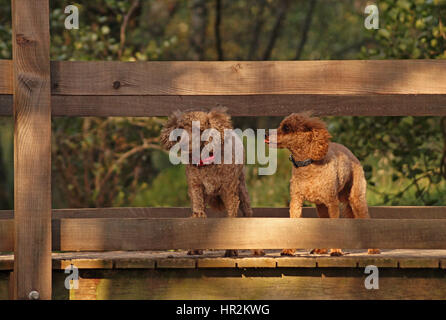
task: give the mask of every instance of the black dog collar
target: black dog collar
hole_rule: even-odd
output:
[[[309,165],[314,161],[311,159],[307,159],[303,161],[295,161],[291,153],[289,159],[289,160],[293,163],[294,167],[298,168],[300,167],[304,167]]]

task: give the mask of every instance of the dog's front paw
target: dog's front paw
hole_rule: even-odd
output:
[[[262,250],[252,250],[252,255],[255,256],[264,256],[265,254],[266,253]]]
[[[381,253],[380,249],[368,249],[368,254],[379,254]]]
[[[236,250],[226,250],[225,255],[225,257],[233,257],[238,256],[238,251]]]
[[[328,249],[312,249],[310,252],[310,254],[326,254],[328,253]]]
[[[282,256],[294,256],[295,250],[296,249],[283,249],[281,253]]]
[[[203,254],[203,250],[190,250],[186,253],[189,255],[201,255]]]
[[[343,256],[344,254],[341,249],[331,249],[330,252],[330,256]]]

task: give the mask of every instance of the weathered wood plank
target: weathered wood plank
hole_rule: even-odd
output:
[[[0,223],[0,252],[4,252],[13,251],[14,245],[14,222],[11,218],[10,220],[1,220]]]
[[[380,269],[379,290],[367,290],[364,285],[366,275],[363,268],[334,268],[328,269],[303,268],[233,269],[223,268],[219,269],[153,269],[139,270],[135,269],[125,270],[80,270],[79,289],[70,291],[70,299],[177,299],[182,300],[199,299],[277,299],[281,300],[294,299],[435,299],[443,300],[446,295],[446,273],[440,269],[402,269],[386,268]],[[60,271],[55,273],[55,287],[64,288],[63,284],[66,274]],[[54,296],[54,299],[67,299],[66,293],[61,296]]]
[[[114,268],[117,269],[151,269],[155,268],[155,259],[118,259],[114,261]]]
[[[294,95],[253,95],[201,96],[52,96],[52,116],[166,116],[177,110],[186,110],[195,109],[208,110],[213,107],[222,105],[227,107],[229,113],[233,116],[286,116],[294,112],[299,112],[311,109],[315,114],[322,116],[401,116],[409,115],[416,116],[437,116],[446,115],[446,94],[438,95],[423,94],[419,95],[338,95],[296,94]]]
[[[0,116],[12,116],[13,112],[13,96],[11,95],[4,95],[0,94]]]
[[[237,263],[242,260],[249,260],[250,267],[259,268],[264,267],[264,260],[272,268],[275,263],[277,268],[324,268],[343,267],[354,268],[358,267],[363,268],[368,265],[374,265],[378,267],[393,268],[439,268],[439,263],[444,270],[446,266],[446,250],[417,250],[385,249],[378,255],[368,255],[366,250],[353,250],[346,249],[344,257],[332,257],[328,255],[311,255],[308,250],[298,250],[296,256],[286,257],[280,255],[281,250],[267,250],[267,254],[263,257],[252,257],[250,250],[239,250],[239,256],[235,258],[224,257],[225,250],[206,250],[202,256],[189,256],[186,251],[179,252],[163,251],[118,251],[96,252],[68,252],[52,254],[53,270],[63,270],[72,263],[80,269],[148,269],[156,267],[155,263],[161,259],[174,260],[191,260],[186,264],[193,269],[195,263],[197,268],[237,268]],[[13,270],[14,254],[2,254],[0,258],[0,270]],[[353,261],[344,262],[348,259]],[[323,263],[318,263],[323,259]]]
[[[409,258],[399,260],[399,267],[402,268],[440,268],[440,261],[439,259],[431,258],[425,258],[419,257],[421,258],[417,258],[407,259]]]
[[[191,209],[184,207],[148,207],[144,208],[132,207],[126,208],[94,208],[72,209],[52,209],[52,218],[56,220],[66,218],[186,218],[191,216]],[[446,219],[446,207],[442,206],[378,206],[376,207],[369,207],[370,217],[376,219]],[[266,207],[264,208],[253,208],[253,217],[266,217],[289,218],[289,208],[272,208]],[[303,218],[315,218],[317,215],[315,208],[309,207],[303,207]],[[13,211],[9,210],[0,210],[0,219],[13,219]],[[227,215],[223,212],[208,210],[207,215],[211,218],[219,217],[223,218]]]
[[[239,268],[276,268],[277,264],[276,259],[272,258],[265,258],[251,257],[249,258],[245,258],[237,259],[236,261],[238,269]]]
[[[53,269],[60,269],[64,270],[67,266],[73,265],[79,269],[112,269],[113,267],[113,261],[109,259],[74,259],[70,260],[53,260]]]
[[[11,290],[10,288],[10,284],[9,273],[7,272],[0,272],[0,300],[9,300],[10,298],[9,294]]]
[[[278,268],[315,268],[316,266],[316,259],[313,257],[307,258],[309,257],[281,257],[277,259],[276,258]]]
[[[311,110],[317,115],[328,116],[441,116],[446,114],[446,95],[312,95],[301,94],[297,95],[259,95],[219,96],[61,96],[53,95],[51,99],[52,116],[96,116],[100,117],[115,116],[131,116],[136,117],[159,116],[166,116],[177,110],[207,110],[215,106],[226,106],[230,114],[234,116],[285,116],[295,112]],[[0,116],[12,116],[12,95],[0,95]]]
[[[11,94],[13,93],[13,65],[12,60],[0,60],[0,95]]]
[[[197,260],[197,268],[236,268],[236,262],[237,260],[233,258],[200,258],[198,259]]]
[[[415,220],[407,219],[371,219],[367,220],[357,219],[283,219],[271,218],[205,219],[170,218],[160,219],[104,219],[60,219],[60,239],[53,239],[53,245],[64,251],[154,250],[177,249],[220,249],[235,248],[239,249],[262,248],[267,249],[290,248],[349,248],[353,249],[376,248],[423,249],[446,249],[446,220],[422,219]]]
[[[238,61],[214,62],[194,62],[190,61],[170,62],[84,62],[80,61],[68,62],[53,61],[51,65],[53,94],[60,95],[228,95],[279,94],[345,94],[349,95],[364,94],[446,94],[446,61],[436,60],[344,60],[342,61],[267,61],[245,62]]]
[[[15,235],[14,298],[19,299],[27,299],[31,291],[38,291],[41,299],[51,299],[51,138],[51,116],[50,97],[51,93],[50,72],[49,4],[48,0],[31,0],[27,1],[13,0],[12,5],[13,48],[14,118],[15,123],[14,142],[14,179]]]
[[[383,267],[386,268],[397,268],[398,266],[398,258],[394,257],[382,257],[378,255],[374,256],[364,257],[360,259],[356,259],[358,260],[358,266],[363,268],[369,265],[373,265],[379,268]]]
[[[158,259],[156,262],[156,268],[175,268],[173,269],[179,268],[181,269],[186,268],[186,269],[190,268],[194,268],[196,267],[196,263],[195,259],[187,258],[175,258],[177,259],[170,258],[166,258],[164,259]]]
[[[226,105],[233,116],[282,116],[305,110],[311,110],[320,115],[380,116],[427,115],[446,115],[446,91],[441,83],[442,77],[440,70],[444,68],[445,61],[413,60],[384,61],[340,61],[240,62],[241,65],[250,64],[247,72],[254,75],[235,80],[221,71],[238,62],[159,62],[137,63],[109,62],[52,62],[52,72],[55,78],[60,77],[63,86],[54,78],[52,102],[54,116],[165,116],[178,109],[206,109],[218,105]],[[12,98],[4,94],[12,94],[12,81],[8,80],[8,72],[12,74],[12,63],[8,60],[0,60],[0,67],[7,71],[3,79],[3,92],[0,87],[0,115],[10,115],[12,111]],[[380,77],[371,77],[368,71],[377,67],[375,71],[385,77],[393,73],[397,74],[395,81],[385,81]],[[190,71],[190,75],[175,78],[178,69]],[[85,70],[90,74],[91,82],[82,75]],[[164,67],[172,72],[153,73],[161,68],[164,72]],[[361,68],[365,68],[363,76],[356,74]],[[315,73],[300,72],[311,68]],[[115,81],[120,81],[120,87],[116,89]],[[113,80],[122,77],[130,77],[126,80]],[[277,73],[272,75],[267,72],[272,69]],[[262,73],[262,77],[254,78],[257,73]],[[330,81],[330,73],[337,79]],[[151,87],[151,82],[160,83]],[[352,81],[342,81],[351,77]],[[318,85],[308,85],[314,81]],[[257,81],[265,84],[258,86]],[[82,67],[78,70],[78,64]]]
[[[346,256],[348,257],[338,257],[338,259],[333,259],[330,257],[316,257],[317,268],[318,267],[322,268],[327,267],[349,267],[353,268],[357,267],[358,263],[357,261],[354,257],[350,257]]]
[[[386,94],[446,94],[446,62],[439,60],[345,60],[339,61],[330,60],[326,61],[267,61],[245,62],[230,61],[222,62],[194,62],[190,61],[166,62],[109,62],[51,61],[52,91],[55,95],[172,95],[252,95],[285,94],[363,95]],[[0,94],[12,94],[12,60],[0,60]]]

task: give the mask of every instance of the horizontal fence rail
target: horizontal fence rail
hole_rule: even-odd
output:
[[[411,115],[446,115],[446,61],[436,60],[349,60],[339,61],[195,62],[51,62],[52,116],[165,116],[178,109],[202,109],[224,104],[233,116],[283,116],[290,113],[310,109],[319,115],[382,116]],[[0,60],[0,115],[12,115],[12,63],[8,60]]]
[[[191,216],[191,208],[181,207],[134,207],[122,208],[117,207],[113,208],[93,208],[71,209],[52,209],[52,218],[56,220],[70,218],[186,218]],[[376,207],[369,207],[369,213],[371,218],[378,219],[446,219],[446,206],[378,206]],[[266,207],[262,208],[253,208],[253,217],[289,218],[289,208],[279,208]],[[304,207],[302,218],[314,218],[318,217],[315,208],[311,207]],[[211,218],[223,218],[227,216],[225,212],[220,212],[209,209],[206,215]],[[13,219],[13,210],[0,210],[0,219]]]
[[[249,218],[231,219],[150,218],[146,219],[124,218],[103,218],[101,219],[67,219],[53,220],[52,229],[53,238],[52,242],[53,250],[72,251],[152,250],[183,249],[254,249],[259,248],[268,249],[291,248],[337,248],[360,249],[372,248],[391,249],[446,249],[446,220],[432,219],[308,219]],[[0,251],[11,251],[13,247],[13,220],[0,220]]]

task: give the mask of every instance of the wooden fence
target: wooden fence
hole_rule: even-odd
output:
[[[13,32],[13,61],[0,61],[0,116],[14,116],[14,215],[9,211],[0,212],[0,251],[15,251],[13,289],[15,298],[26,299],[31,291],[38,291],[41,299],[51,299],[51,250],[128,250],[198,248],[285,248],[289,247],[404,248],[446,249],[446,207],[371,207],[372,220],[354,220],[284,219],[287,209],[257,208],[253,219],[186,219],[188,208],[124,208],[51,210],[51,116],[164,116],[177,109],[204,108],[220,104],[228,106],[230,114],[237,116],[283,116],[293,112],[310,109],[321,115],[359,115],[368,116],[425,115],[446,116],[446,61],[435,60],[361,61],[209,62],[50,62],[49,7],[48,0],[12,0]],[[305,209],[305,216],[314,216],[314,209]]]

